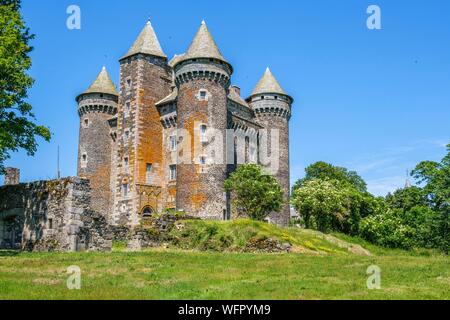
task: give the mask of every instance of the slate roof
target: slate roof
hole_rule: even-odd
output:
[[[155,32],[152,26],[150,21],[148,21],[144,28],[126,55],[121,59],[124,59],[133,55],[140,53],[151,55],[164,58],[168,58],[163,51],[160,44]]]

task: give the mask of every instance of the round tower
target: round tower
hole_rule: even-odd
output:
[[[80,117],[79,143],[78,158],[78,176],[90,180],[90,185],[92,190],[91,197],[91,208],[100,213],[109,214],[110,210],[111,200],[110,181],[111,177],[112,141],[110,134],[110,127],[108,122],[117,112],[118,94],[114,85],[104,66],[97,78],[88,89],[76,98],[78,105],[78,113]]]
[[[265,73],[256,86],[252,94],[247,101],[255,113],[256,121],[266,129],[265,134],[260,135],[260,154],[259,158],[260,164],[267,168],[277,178],[285,193],[286,203],[280,213],[274,213],[270,215],[271,221],[283,225],[288,225],[290,218],[290,208],[289,204],[290,184],[289,145],[289,122],[291,115],[291,108],[293,100],[282,88],[271,72],[267,67]]]
[[[224,192],[224,182],[227,176],[227,166],[225,157],[227,120],[227,99],[232,67],[224,58],[220,52],[205,23],[203,21],[186,54],[178,57],[174,66],[175,80],[178,90],[177,115],[178,135],[177,196],[177,209],[202,218],[215,219],[223,219],[227,214],[227,198]]]

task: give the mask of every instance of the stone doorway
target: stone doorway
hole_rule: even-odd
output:
[[[142,211],[142,215],[144,218],[148,218],[152,216],[154,213],[154,211],[152,207],[148,206],[147,206],[145,207],[144,207]]]
[[[22,231],[20,227],[20,224],[16,215],[11,215],[2,217],[0,214],[0,249],[17,250],[21,248],[22,235]]]

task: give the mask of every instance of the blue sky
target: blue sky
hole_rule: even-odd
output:
[[[320,160],[357,170],[368,183],[370,192],[382,195],[404,185],[406,172],[422,160],[440,160],[445,153],[445,145],[450,142],[450,1],[445,0],[383,1],[379,0],[251,1],[221,1],[75,0],[68,1],[39,0],[23,0],[23,13],[28,25],[35,34],[32,75],[37,80],[29,96],[39,123],[49,125],[54,135],[51,143],[41,142],[38,153],[32,159],[22,152],[13,155],[6,165],[21,167],[23,181],[55,178],[57,145],[61,147],[61,171],[64,176],[76,175],[76,163],[79,120],[74,97],[88,87],[102,67],[106,66],[117,85],[119,76],[118,59],[126,52],[150,17],[164,51],[169,57],[185,51],[204,18],[226,59],[235,67],[233,82],[241,87],[244,97],[250,93],[268,65],[286,91],[295,98],[291,123],[291,181],[303,176],[305,166]],[[366,26],[367,6],[377,4],[382,11],[382,30],[369,30]],[[81,30],[67,30],[66,25],[66,9],[71,3],[81,7]]]

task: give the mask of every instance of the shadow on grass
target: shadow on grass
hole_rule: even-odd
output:
[[[11,257],[16,256],[20,254],[20,251],[16,250],[0,250],[0,257]]]

